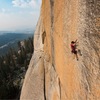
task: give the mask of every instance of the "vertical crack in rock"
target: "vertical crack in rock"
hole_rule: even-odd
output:
[[[61,100],[61,89],[59,77],[58,76],[56,80],[58,80],[58,90],[57,93],[58,91],[58,96],[59,100]]]
[[[55,69],[55,56],[54,58],[55,53],[54,40],[54,35],[53,34],[54,30],[53,32],[54,28],[54,0],[50,0],[51,13],[51,31],[50,36],[51,34],[51,48],[52,60],[52,64]]]
[[[46,75],[45,68],[45,64],[44,67],[44,100],[48,100],[46,98]]]
[[[51,27],[53,28],[54,16],[54,0],[50,0],[51,13]]]
[[[59,90],[60,100],[61,100],[61,89],[60,78],[58,78],[58,83],[59,81],[58,85],[59,83]]]
[[[42,43],[43,45],[45,40],[46,34],[45,30],[42,35]]]

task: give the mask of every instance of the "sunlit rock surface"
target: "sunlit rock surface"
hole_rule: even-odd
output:
[[[42,0],[41,12],[40,16],[35,33],[34,38],[34,46],[35,50],[32,58],[30,62],[29,68],[26,74],[22,90],[20,99],[23,100],[100,100],[100,0]],[[76,40],[77,39],[78,41],[78,49],[80,49],[82,56],[78,55],[79,58],[78,62],[72,53],[71,52],[70,44],[72,40]]]

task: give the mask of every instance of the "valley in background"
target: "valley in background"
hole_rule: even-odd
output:
[[[12,33],[6,32],[8,33],[5,33],[1,35],[0,36],[0,56],[4,55],[8,52],[10,48],[16,48],[17,51],[18,49],[17,42],[28,38],[28,37],[32,37],[33,35],[33,33],[29,34],[24,33],[26,34],[22,33]]]

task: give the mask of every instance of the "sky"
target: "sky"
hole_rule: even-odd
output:
[[[0,0],[0,31],[11,31],[22,30],[31,29],[35,28],[36,25],[39,17],[41,4],[41,0]]]

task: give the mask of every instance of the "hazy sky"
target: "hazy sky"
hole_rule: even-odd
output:
[[[11,31],[18,30],[22,30],[30,28],[34,28],[37,22],[40,12],[41,0],[0,0],[0,31]]]

